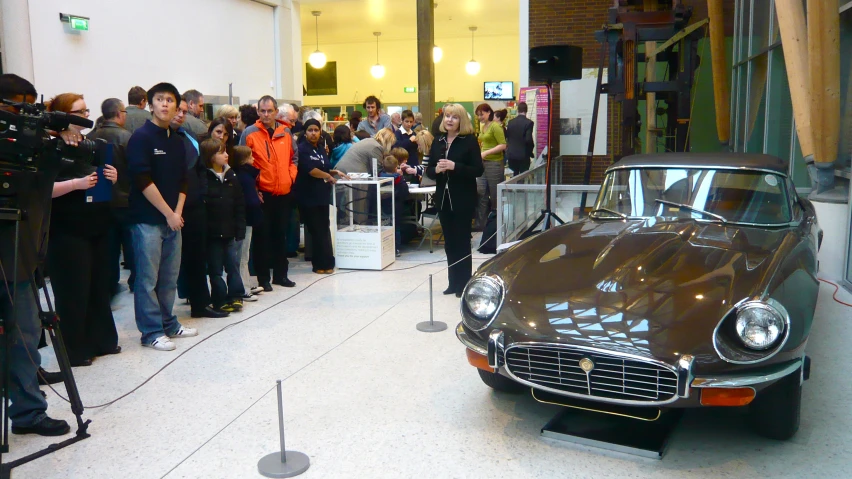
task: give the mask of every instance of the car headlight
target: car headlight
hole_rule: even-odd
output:
[[[463,300],[465,308],[469,314],[464,317],[471,320],[466,322],[470,328],[477,331],[484,329],[496,315],[502,302],[503,294],[503,286],[502,282],[499,278],[491,276],[481,276],[472,280],[466,288]]]
[[[745,346],[751,349],[761,351],[773,347],[783,337],[786,326],[784,317],[770,305],[763,303],[750,303],[741,308],[737,313],[735,329],[738,336]]]

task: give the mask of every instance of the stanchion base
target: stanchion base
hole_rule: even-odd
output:
[[[418,331],[425,332],[438,332],[443,331],[447,329],[447,324],[443,322],[437,321],[431,322],[425,321],[417,324],[416,327]]]
[[[266,455],[258,462],[258,472],[265,477],[276,478],[285,478],[297,476],[305,472],[310,467],[310,461],[308,456],[303,453],[295,451],[285,451],[286,463],[281,463],[281,453],[277,452]]]

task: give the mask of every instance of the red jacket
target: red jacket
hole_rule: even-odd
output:
[[[259,119],[255,124],[245,130],[240,140],[240,144],[251,148],[254,161],[254,166],[260,170],[257,182],[257,190],[275,195],[285,195],[290,193],[297,175],[297,159],[295,146],[289,123],[278,124],[271,138],[267,129]]]

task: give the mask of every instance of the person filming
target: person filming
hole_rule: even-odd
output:
[[[15,199],[25,213],[25,220],[20,223],[20,236],[16,238],[16,223],[12,221],[0,221],[0,261],[3,285],[0,289],[0,315],[5,320],[4,329],[10,334],[0,339],[0,354],[6,357],[8,344],[8,394],[10,405],[6,413],[11,422],[13,434],[35,434],[45,436],[60,436],[68,433],[71,429],[66,421],[50,418],[47,414],[47,402],[39,390],[37,372],[41,360],[38,347],[42,326],[31,284],[35,268],[42,263],[47,246],[47,236],[51,213],[53,185],[59,171],[59,161],[44,160],[36,174],[25,177],[28,182]],[[16,103],[34,103],[38,94],[30,82],[14,74],[1,74],[0,79],[0,99]],[[59,133],[65,143],[75,147],[82,138],[78,131],[67,130]],[[0,103],[0,110],[14,114],[20,113],[16,106]],[[14,245],[18,239],[20,247],[16,258]],[[6,159],[0,156],[0,163],[7,163]],[[18,264],[16,275],[14,266],[17,258]],[[18,307],[13,306],[13,293]],[[0,137],[4,134],[0,126]]]

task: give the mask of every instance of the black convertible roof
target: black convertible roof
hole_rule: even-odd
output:
[[[763,154],[729,153],[663,153],[659,154],[644,154],[627,156],[608,167],[607,172],[616,169],[646,167],[665,167],[682,166],[690,168],[711,168],[767,170],[786,176],[788,171],[788,162],[777,157]]]

